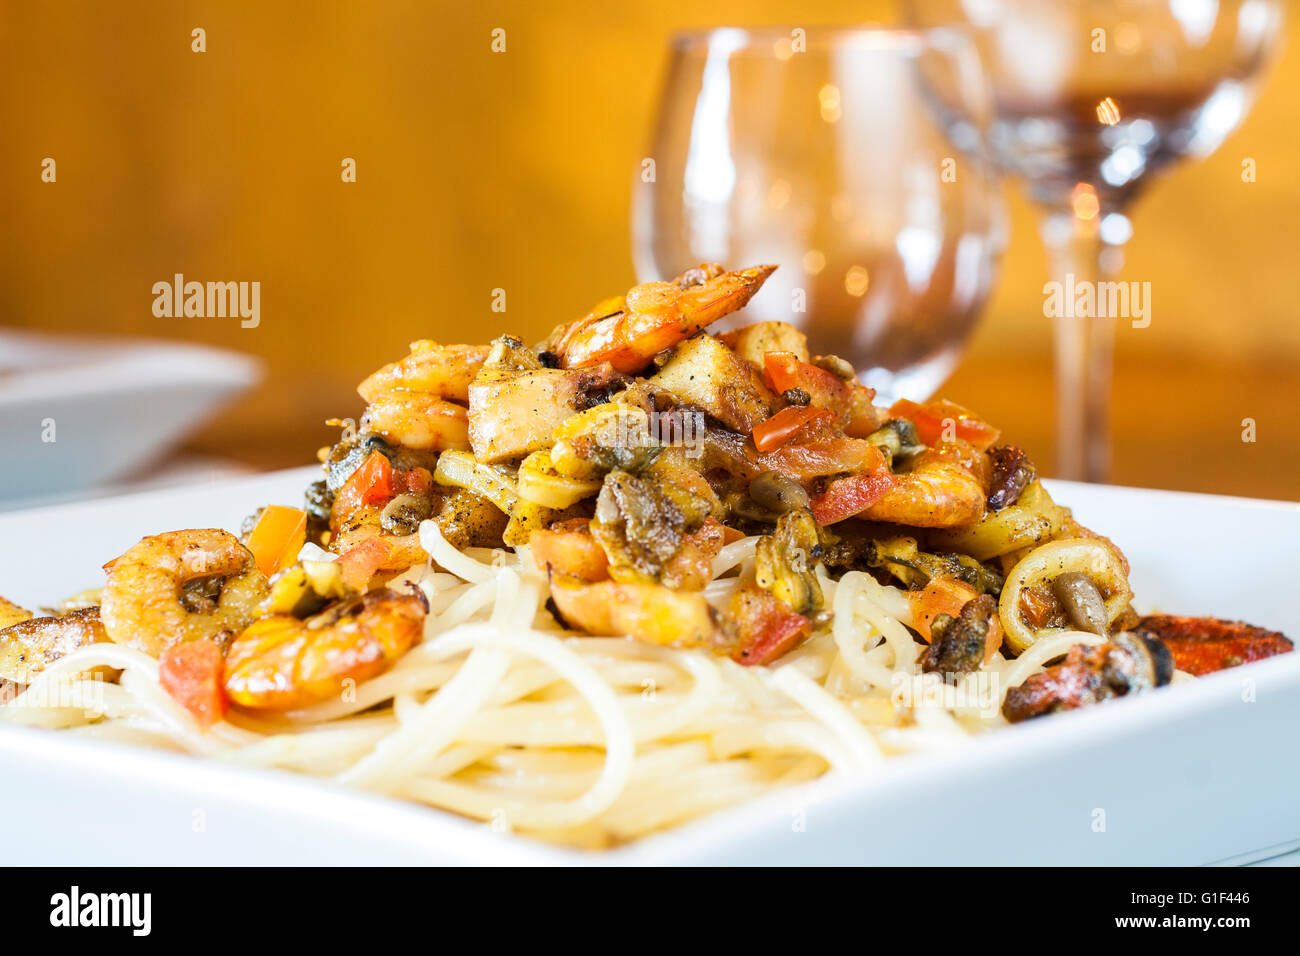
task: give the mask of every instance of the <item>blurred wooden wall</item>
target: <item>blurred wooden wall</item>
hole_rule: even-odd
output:
[[[643,155],[669,34],[676,28],[724,23],[848,23],[892,18],[892,5],[882,0],[737,0],[640,2],[196,2],[192,0],[12,2],[0,6],[1,193],[0,323],[37,328],[172,337],[257,353],[269,364],[268,382],[207,429],[198,444],[267,464],[299,463],[331,435],[322,418],[359,412],[354,383],[417,337],[482,340],[503,326],[532,337],[632,282],[628,220],[630,184]],[[1136,209],[1126,277],[1153,283],[1154,320],[1149,330],[1121,330],[1123,368],[1220,367],[1295,381],[1300,352],[1295,289],[1300,222],[1300,56],[1284,57],[1245,124],[1210,160],[1184,165],[1153,187]],[[1013,235],[999,284],[958,384],[969,383],[982,367],[1043,368],[1050,343],[1041,304],[1046,265],[1027,205],[1013,198]],[[260,280],[263,321],[254,330],[227,319],[156,319],[151,285],[178,272],[198,280]],[[1008,401],[1000,414],[1043,417],[1045,378],[1036,377],[1032,402]],[[494,288],[508,291],[505,317],[489,310]],[[40,163],[56,158],[58,183],[40,182]],[[1241,182],[1242,157],[1257,160],[1258,182]],[[339,179],[345,156],[357,161],[356,184]],[[505,28],[507,52],[492,53],[490,33]],[[194,27],[206,30],[206,53],[190,51]],[[1289,440],[1300,440],[1291,410]]]

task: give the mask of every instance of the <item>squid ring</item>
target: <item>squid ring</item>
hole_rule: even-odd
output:
[[[1022,653],[1040,638],[1062,632],[1062,628],[1044,628],[1034,632],[1023,619],[1020,610],[1020,597],[1025,588],[1049,584],[1063,573],[1076,572],[1085,576],[1095,584],[1103,597],[1107,625],[1113,625],[1131,602],[1132,592],[1126,577],[1122,561],[1113,548],[1098,539],[1074,538],[1050,542],[1035,549],[1015,565],[1006,579],[999,602],[999,613],[1008,643],[1017,654]]]

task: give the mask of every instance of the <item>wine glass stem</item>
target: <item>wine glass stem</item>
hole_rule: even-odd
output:
[[[1039,223],[1054,284],[1045,289],[1046,310],[1054,321],[1057,422],[1057,477],[1094,482],[1107,481],[1110,470],[1110,398],[1112,383],[1115,317],[1106,313],[1109,285],[1122,267],[1123,245],[1101,239],[1099,223],[1105,213],[1094,208],[1086,219],[1071,209],[1048,209]]]

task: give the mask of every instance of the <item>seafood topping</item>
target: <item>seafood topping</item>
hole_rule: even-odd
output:
[[[751,500],[766,513],[776,515],[784,515],[795,509],[807,509],[810,502],[806,491],[795,481],[779,471],[765,471],[755,476],[749,483],[748,493]]]
[[[886,489],[859,513],[866,518],[917,527],[944,528],[968,525],[979,520],[985,514],[987,490],[981,466],[986,466],[982,454],[949,443],[938,445],[914,456]]]
[[[843,538],[836,544],[833,562],[842,566],[858,564],[887,571],[890,575],[909,587],[923,586],[936,579],[955,579],[973,586],[977,593],[1000,593],[1003,578],[994,570],[964,554],[956,553],[945,554],[929,553],[919,550],[916,538],[908,536],[893,536],[880,538],[853,536]]]
[[[1070,710],[1166,685],[1172,678],[1175,663],[1169,649],[1159,640],[1124,631],[1105,643],[1095,646],[1077,645],[1071,648],[1064,662],[1030,677],[1007,693],[1002,710],[1004,716],[1012,723],[1063,710]]]
[[[601,302],[588,315],[560,331],[552,351],[558,356],[564,369],[609,363],[620,372],[633,373],[643,370],[657,353],[682,341],[713,322],[745,305],[777,267],[761,266],[735,272],[724,272],[718,265],[706,264],[685,273],[672,282],[653,282],[633,287],[625,296]]]
[[[170,645],[187,640],[226,639],[246,626],[256,617],[257,609],[268,590],[265,576],[259,571],[249,550],[234,536],[220,529],[197,529],[171,532],[144,538],[109,565],[99,616],[110,640],[156,656]]]
[[[0,677],[21,684],[30,683],[33,678],[53,662],[82,647],[109,639],[101,622],[98,606],[76,610],[61,617],[27,618],[0,631]]]
[[[690,648],[715,648],[722,639],[717,614],[699,592],[673,590],[661,585],[632,581],[623,582],[608,580],[588,585],[563,575],[551,574],[551,597],[560,620],[566,625],[594,635],[626,635],[649,644]]]
[[[1158,639],[1170,650],[1178,670],[1198,676],[1292,651],[1294,643],[1280,633],[1238,622],[1205,617],[1183,617],[1167,615],[1152,615],[1141,618],[1135,630],[1144,637]]]
[[[992,476],[990,489],[987,499],[988,508],[993,511],[998,511],[1017,502],[1023,492],[1036,478],[1036,470],[1024,452],[1016,446],[1006,445],[991,448],[988,453],[992,464]]]
[[[591,532],[609,556],[610,573],[616,580],[656,582],[679,587],[689,581],[701,587],[699,563],[691,560],[693,553],[702,551],[701,544],[692,538],[710,515],[710,503],[705,497],[678,485],[649,476],[639,477],[624,471],[614,471],[607,476],[596,502],[595,517],[591,523]]]
[[[1158,616],[1137,620],[1124,553],[1051,500],[1027,455],[975,412],[947,401],[898,401],[886,409],[843,357],[812,354],[805,332],[787,321],[760,321],[713,335],[708,327],[746,305],[776,269],[768,264],[731,271],[706,262],[666,282],[646,282],[604,300],[539,343],[504,334],[485,346],[421,341],[361,382],[362,415],[321,457],[324,472],[299,507],[271,503],[249,519],[242,540],[217,529],[187,529],[146,537],[108,565],[105,586],[83,611],[40,619],[0,598],[0,681],[25,685],[51,662],[97,641],[110,640],[158,658],[163,688],[204,727],[220,722],[228,707],[287,711],[322,702],[390,667],[421,638],[427,605],[422,594],[396,591],[414,580],[442,596],[447,575],[424,549],[439,534],[453,548],[523,549],[549,584],[548,606],[562,623],[583,633],[707,651],[748,665],[773,663],[805,641],[841,643],[832,626],[835,591],[851,571],[889,590],[870,592],[879,613],[899,614],[923,648],[919,666],[924,673],[969,674],[1071,631],[1090,632],[1105,644],[1073,647],[1065,660],[1010,690],[1003,710],[1011,721],[1078,707],[1169,683],[1174,665],[1195,675],[1292,650],[1283,635],[1226,621]],[[916,655],[892,646],[899,667],[910,667]]]
[[[974,672],[980,669],[986,657],[986,650],[991,632],[1000,635],[996,601],[985,593],[967,601],[956,618],[940,612],[930,623],[930,645],[921,657],[922,670],[927,673],[953,674]]]
[[[779,599],[788,608],[799,613],[809,613],[822,607],[823,595],[814,568],[822,552],[817,527],[810,511],[806,507],[786,511],[778,521],[774,534],[761,536],[756,548],[756,583]]]
[[[0,596],[0,631],[8,628],[14,624],[30,619],[34,616],[32,612]]]
[[[384,588],[335,604],[305,621],[284,613],[260,618],[235,638],[226,653],[224,689],[231,701],[245,707],[283,710],[304,706],[335,697],[343,691],[347,681],[359,682],[385,671],[419,639],[428,602],[418,590],[402,595]]]
[[[521,369],[495,359],[493,354],[469,387],[469,443],[480,462],[493,463],[510,460],[550,446],[553,432],[574,414],[604,402],[627,381],[608,363],[570,370],[535,367]]]
[[[682,343],[671,358],[651,379],[651,385],[671,393],[686,405],[700,410],[735,431],[748,432],[770,417],[776,409],[778,398],[765,384],[756,369],[718,340],[709,336],[699,336]]]
[[[1097,586],[1087,575],[1074,571],[1068,571],[1057,576],[1051,583],[1051,590],[1076,628],[1105,637],[1108,632],[1107,611],[1104,600]]]
[[[889,420],[867,436],[867,440],[879,448],[886,456],[891,465],[902,461],[923,450],[925,446],[920,442],[915,425],[910,420],[898,418]]]

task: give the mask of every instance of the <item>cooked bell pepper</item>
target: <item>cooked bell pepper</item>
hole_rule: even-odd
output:
[[[791,405],[781,410],[753,428],[752,435],[754,443],[759,452],[771,451],[786,443],[804,426],[819,419],[831,419],[832,413],[824,409],[811,406],[795,406]]]
[[[944,400],[938,400],[923,404],[900,398],[890,409],[892,417],[910,420],[916,425],[918,436],[924,444],[934,446],[948,437],[962,439],[981,451],[986,450],[996,442],[1000,435],[1000,430],[984,422],[963,406]]]
[[[861,512],[884,494],[894,483],[894,476],[886,470],[847,476],[831,481],[823,493],[814,498],[811,503],[813,516],[819,525],[828,525],[851,517]]]
[[[305,541],[307,516],[305,511],[280,505],[269,505],[263,510],[248,537],[247,546],[253,555],[259,570],[268,577],[278,571],[295,563]]]

